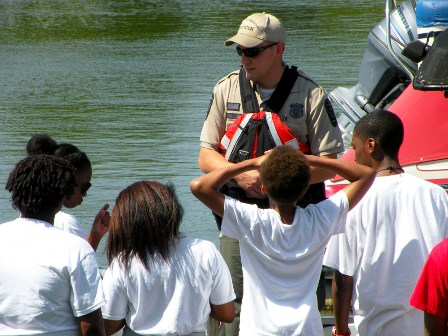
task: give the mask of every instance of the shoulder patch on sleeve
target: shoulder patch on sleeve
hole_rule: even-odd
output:
[[[338,125],[338,123],[334,110],[330,101],[329,98],[327,98],[324,103],[327,114],[333,127],[337,127]]]
[[[211,109],[212,103],[213,105],[214,97],[214,93],[213,93],[209,103],[208,110],[206,116],[205,120],[206,119],[207,119]]]

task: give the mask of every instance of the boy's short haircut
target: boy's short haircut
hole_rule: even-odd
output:
[[[281,204],[296,202],[305,194],[309,187],[310,175],[310,170],[308,161],[304,155],[296,149],[285,145],[274,148],[267,158],[260,167],[260,178],[262,183],[266,190],[267,195],[274,201]]]
[[[404,133],[404,127],[400,118],[395,114],[386,110],[377,109],[361,118],[355,126],[354,131],[355,135],[362,139],[373,138],[378,143],[380,148],[386,156],[394,159],[398,159],[398,153],[403,141]]]

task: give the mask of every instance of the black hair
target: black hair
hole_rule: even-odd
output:
[[[289,146],[284,145],[274,148],[260,167],[260,178],[262,183],[266,190],[267,195],[274,201],[280,204],[296,202],[305,194],[309,187],[310,175],[310,170],[308,161],[304,155],[296,149]]]
[[[361,118],[354,127],[354,134],[364,140],[368,138],[373,138],[378,145],[380,150],[387,156],[394,160],[398,161],[398,153],[403,141],[404,133],[404,127],[400,118],[395,114],[387,110],[377,109]]]
[[[77,184],[76,183],[71,166],[65,160],[49,155],[32,155],[18,162],[10,174],[5,187],[11,194],[12,205],[14,209],[18,209],[20,212],[36,218],[40,215],[48,213],[60,206],[64,197],[72,194]]]
[[[30,139],[27,144],[26,148],[28,156],[46,154],[62,158],[68,161],[74,168],[76,173],[78,174],[87,170],[92,170],[91,163],[85,152],[81,151],[77,146],[69,143],[61,143],[59,144],[48,135],[43,133],[35,133]]]
[[[28,156],[45,154],[50,155],[54,153],[58,146],[56,142],[48,135],[44,133],[35,133],[29,140],[26,146],[26,151]]]
[[[91,169],[91,163],[86,153],[82,151],[76,146],[72,144],[66,143],[62,143],[57,146],[57,148],[54,153],[55,156],[60,157],[68,161],[74,168],[77,173],[86,171]]]
[[[60,145],[59,143],[53,154],[54,155],[60,157],[65,157],[72,154],[76,153],[81,152],[79,148],[76,146],[72,144],[66,143],[61,143]]]

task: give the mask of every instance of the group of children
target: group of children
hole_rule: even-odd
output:
[[[61,217],[61,208],[79,205],[77,198],[86,195],[92,173],[90,163],[78,166],[84,159],[81,151],[68,145],[57,145],[49,151],[43,152],[32,148],[34,139],[27,148],[28,156],[17,164],[10,175],[6,187],[11,193],[13,206],[20,211],[20,219],[0,225],[0,334],[111,335],[123,328],[123,335],[204,335],[209,316],[221,322],[231,322],[235,316],[233,287],[229,271],[220,253],[211,242],[187,237],[178,230],[184,213],[172,185],[148,181],[135,182],[119,193],[110,216],[105,205],[93,223],[91,236],[97,237],[90,244],[57,224]],[[356,149],[358,163],[303,154],[289,146],[280,146],[260,157],[222,168],[196,178],[189,183],[193,195],[222,219],[221,234],[239,240],[244,276],[244,294],[241,311],[240,335],[323,335],[322,324],[316,301],[316,290],[327,245],[331,237],[345,231],[348,213],[360,202],[374,181],[379,171],[360,159],[372,154],[360,144]],[[237,175],[250,170],[259,170],[263,191],[269,199],[270,209],[262,209],[224,195],[219,191],[223,184]],[[351,183],[325,201],[302,208],[295,205],[309,187],[312,174],[319,174],[323,170],[343,177]],[[101,280],[94,252],[98,241],[108,231],[107,253],[109,266]],[[392,113],[385,111],[371,112],[370,118],[383,118]],[[375,138],[375,134],[362,134],[361,141]],[[57,154],[65,147],[70,154]],[[335,331],[336,336],[348,333]]]

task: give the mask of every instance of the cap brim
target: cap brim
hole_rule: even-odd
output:
[[[248,35],[242,34],[238,34],[225,41],[225,45],[228,46],[233,44],[237,44],[247,48],[250,48],[255,47],[265,41],[262,40]]]

